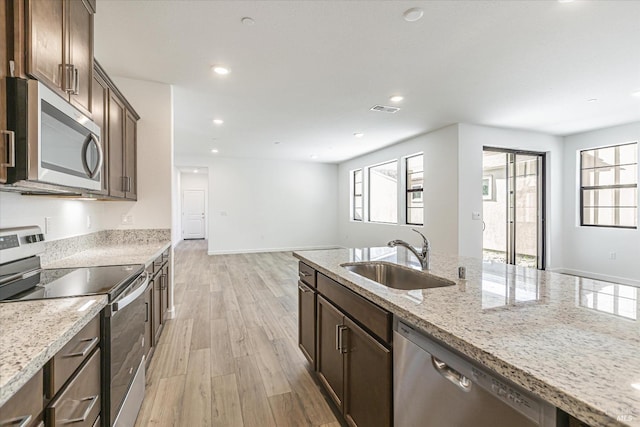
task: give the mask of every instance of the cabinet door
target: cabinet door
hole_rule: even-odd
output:
[[[169,303],[169,280],[170,276],[169,267],[168,263],[163,267],[162,274],[163,278],[162,279],[162,306],[163,322],[168,319]]]
[[[93,64],[93,13],[83,1],[80,0],[66,1],[68,17],[68,55],[67,62],[71,69],[70,76],[71,80],[68,87],[72,88],[70,102],[85,113],[91,116],[92,112],[91,108]]]
[[[162,323],[163,325],[162,310],[162,295],[160,281],[160,276],[156,274],[156,276],[152,283],[153,289],[153,314],[152,316],[153,320],[153,324],[154,346],[157,345],[161,331]]]
[[[7,177],[7,172],[6,165],[9,161],[8,156],[8,151],[9,137],[7,129],[6,117],[7,113],[6,104],[6,82],[5,78],[8,74],[7,70],[8,64],[8,43],[10,39],[9,29],[8,20],[7,12],[8,2],[3,1],[0,5],[0,21],[3,30],[0,34],[0,124],[0,183],[6,183]]]
[[[65,56],[64,13],[64,5],[63,0],[49,0],[45,1],[35,0],[29,0],[27,7],[27,32],[28,36],[27,57],[27,72],[60,93],[65,99],[67,95],[61,88],[67,84],[64,71]]]
[[[127,182],[125,190],[127,199],[137,200],[137,169],[136,164],[137,160],[136,156],[137,138],[137,119],[127,110],[125,118],[125,174]]]
[[[125,195],[124,188],[124,132],[125,106],[111,90],[109,93],[109,117],[108,124],[109,146],[109,196],[124,198]]]
[[[298,285],[298,338],[299,346],[303,353],[315,370],[316,338],[316,295],[314,291],[299,280]]]
[[[340,328],[344,326],[342,313],[321,296],[317,296],[317,370],[319,379],[331,397],[339,408],[343,410],[343,387],[344,383],[343,370],[343,355],[341,351],[338,347],[338,340],[340,333]]]
[[[370,427],[387,427],[392,425],[392,356],[391,351],[383,346],[379,342],[349,319],[345,317],[344,322],[347,328],[342,342],[342,346],[345,352],[344,356],[345,384],[344,413],[346,420],[351,426]]]
[[[108,122],[108,105],[109,93],[107,84],[99,75],[94,74],[92,81],[92,105],[93,119],[100,128],[101,132],[100,141],[102,145],[104,156],[103,166],[101,171],[102,181],[102,187],[101,194],[108,194],[108,161],[109,157],[108,142],[108,126],[106,126]]]

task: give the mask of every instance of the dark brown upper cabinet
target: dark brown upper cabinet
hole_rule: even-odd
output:
[[[27,43],[26,66],[27,74],[31,75],[57,92],[84,113],[92,117],[93,45],[93,15],[95,11],[95,4],[85,0],[27,0],[26,5],[26,26]]]

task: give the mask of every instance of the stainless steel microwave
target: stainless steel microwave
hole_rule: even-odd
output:
[[[7,184],[21,188],[45,188],[55,192],[56,186],[79,189],[98,191],[102,189],[104,153],[100,139],[100,127],[61,97],[38,81],[15,78],[7,78],[7,120],[9,130],[15,133],[15,146],[11,153],[16,157],[10,163],[16,165],[7,170]]]

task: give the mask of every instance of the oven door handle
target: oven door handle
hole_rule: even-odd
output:
[[[149,273],[145,271],[140,277],[144,276],[145,278],[143,282],[132,290],[132,292],[125,296],[120,299],[118,299],[111,304],[112,308],[112,314],[124,308],[135,300],[144,293],[149,282]]]

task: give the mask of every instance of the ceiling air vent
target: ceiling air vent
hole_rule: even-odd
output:
[[[370,110],[374,111],[378,111],[388,113],[395,113],[400,110],[400,108],[388,106],[378,105],[374,105]]]

